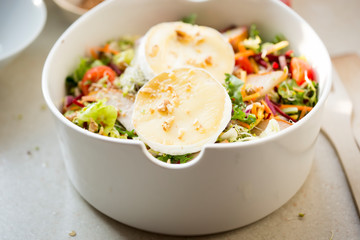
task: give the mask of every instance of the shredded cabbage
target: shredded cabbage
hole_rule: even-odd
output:
[[[139,68],[138,66],[129,66],[129,68],[128,66],[123,74],[122,74],[118,80],[116,80],[115,84],[122,89],[124,94],[131,93],[136,93],[137,89],[136,90],[137,86],[139,88],[144,85],[147,81],[142,72]]]
[[[256,36],[254,37],[256,38],[250,38],[246,39],[243,41],[243,45],[247,48],[254,50],[256,52],[258,52],[260,48],[260,45],[262,41],[260,37],[258,35]]]
[[[280,128],[278,123],[275,119],[271,119],[268,124],[264,131],[258,136],[263,137],[264,137],[272,135],[280,131]]]
[[[92,120],[99,124],[103,129],[104,135],[111,136],[115,136],[120,135],[114,127],[118,113],[115,107],[110,105],[105,105],[105,99],[102,99],[85,107],[79,112],[77,116],[73,121],[76,124],[81,127],[83,127],[85,122],[89,125]]]
[[[239,125],[234,124],[232,124],[229,126],[231,127],[226,130],[219,136],[218,141],[228,140],[230,142],[242,142],[252,140],[258,138],[258,137],[251,134],[249,129],[246,128]]]
[[[113,58],[113,60],[115,64],[126,63],[127,65],[131,65],[130,64],[133,59],[135,55],[134,49],[132,48],[126,50],[116,54]]]
[[[220,142],[221,141],[224,140],[228,140],[229,142],[233,142],[237,140],[238,136],[238,134],[234,127],[233,127],[228,130],[223,132],[219,137]]]

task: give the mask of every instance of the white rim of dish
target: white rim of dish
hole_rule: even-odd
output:
[[[317,34],[306,21],[299,16],[296,12],[277,0],[269,0],[272,2],[282,8],[286,11],[290,11],[298,21],[307,26],[314,36],[318,41],[326,54],[326,63],[329,67],[329,72],[323,74],[326,82],[321,90],[321,95],[316,105],[302,120],[288,128],[285,129],[273,135],[245,142],[237,142],[225,144],[205,144],[197,156],[187,163],[181,164],[168,164],[159,160],[152,156],[146,148],[145,143],[139,140],[123,139],[118,139],[105,136],[90,132],[74,124],[64,117],[51,99],[48,87],[48,67],[49,63],[47,60],[52,58],[56,48],[60,45],[62,41],[74,26],[74,24],[68,29],[63,34],[57,41],[50,51],[44,66],[42,77],[42,89],[45,100],[52,113],[64,124],[73,130],[92,138],[115,143],[138,145],[142,148],[145,155],[156,165],[169,169],[185,169],[198,163],[207,149],[215,149],[219,148],[223,149],[230,148],[241,148],[256,145],[260,145],[279,138],[292,132],[307,122],[318,110],[325,102],[330,91],[332,83],[332,66],[330,57],[324,44]],[[109,0],[104,2],[98,10],[114,1]],[[85,17],[88,17],[87,13]]]

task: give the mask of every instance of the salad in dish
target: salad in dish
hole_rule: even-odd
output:
[[[123,36],[118,39],[108,41],[101,46],[89,49],[87,56],[81,58],[78,66],[65,80],[66,93],[62,111],[67,119],[80,127],[97,134],[115,138],[140,140],[144,142],[153,156],[166,163],[186,163],[206,144],[242,142],[258,139],[274,134],[294,124],[308,114],[316,104],[318,99],[318,86],[314,69],[303,56],[295,56],[289,43],[283,35],[277,35],[271,40],[264,40],[256,25],[246,26],[232,26],[222,31],[193,24],[194,17],[190,17],[181,22],[166,22],[155,25],[143,36]]]

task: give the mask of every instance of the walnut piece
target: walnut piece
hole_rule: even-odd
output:
[[[193,40],[193,37],[185,32],[181,30],[177,30],[179,29],[175,30],[177,38],[177,40],[183,43],[187,43]]]
[[[174,124],[175,118],[174,116],[173,116],[169,118],[162,123],[162,127],[164,131],[169,131],[172,126],[173,122]]]
[[[153,46],[149,55],[150,57],[154,57],[158,54],[159,50],[159,46],[157,44]]]

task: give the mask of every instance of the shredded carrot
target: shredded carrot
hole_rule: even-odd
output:
[[[254,104],[252,107],[251,112],[252,114],[256,114],[257,110],[257,105]]]
[[[247,96],[246,95],[243,99],[243,101],[254,100],[260,96],[260,93],[258,92],[255,93]]]
[[[241,51],[235,54],[235,59],[242,57],[247,57],[252,56],[256,53],[252,50],[244,50],[242,51]]]
[[[105,45],[102,49],[101,51],[105,52],[109,52],[109,44],[108,43],[106,44]]]
[[[80,109],[80,107],[76,105],[74,105],[70,107],[69,110],[75,111]]]
[[[306,108],[303,108],[301,111],[299,119],[301,119],[305,116],[307,112]]]
[[[99,58],[97,52],[96,54],[96,50],[93,48],[91,48],[90,51],[91,56],[95,59],[98,59]]]
[[[294,90],[298,92],[304,92],[304,90],[299,88],[293,87],[293,91]]]
[[[115,55],[119,53],[118,51],[111,49],[110,52]]]
[[[258,73],[259,72],[259,68],[257,63],[255,62],[254,58],[249,58],[249,60],[253,68],[255,73]]]
[[[287,121],[281,118],[280,116],[275,116],[277,117],[273,117],[278,121],[280,121],[288,124],[293,125],[293,123]]]
[[[100,91],[91,91],[91,93],[90,91],[88,95],[93,95],[98,93]],[[106,90],[105,92],[107,92]]]
[[[283,104],[279,107],[282,109],[286,108],[295,107],[299,110],[302,111],[300,110],[306,109],[307,112],[308,110],[308,112],[312,110],[313,108],[308,106],[294,105]]]
[[[250,129],[250,125],[244,122],[238,121],[237,124],[239,124],[239,125],[244,127]]]
[[[118,51],[111,49],[109,44],[107,44],[101,49],[99,50],[106,53],[111,53],[115,55],[120,52],[118,52]]]
[[[254,128],[256,126],[263,120],[264,116],[265,115],[260,115],[257,119],[254,124]]]
[[[242,43],[243,42],[239,42],[238,45],[239,52],[243,52],[247,50],[246,49]]]
[[[243,99],[246,95],[245,88],[246,84],[243,84],[242,88],[241,86],[241,93]]]
[[[261,102],[265,108],[265,111],[272,114],[273,116],[274,114],[271,110],[267,104],[264,100],[261,100]]]

